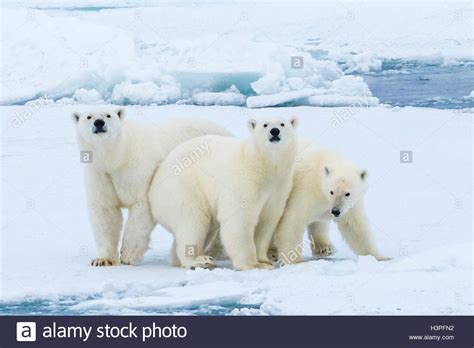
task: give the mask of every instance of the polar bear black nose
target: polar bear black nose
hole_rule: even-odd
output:
[[[94,121],[94,126],[98,128],[103,128],[105,124],[104,120],[100,119],[98,119]]]
[[[280,130],[277,128],[273,128],[270,130],[270,134],[273,136],[278,136],[280,134]]]
[[[340,210],[337,208],[333,208],[331,211],[332,214],[336,217],[338,217],[340,214]]]

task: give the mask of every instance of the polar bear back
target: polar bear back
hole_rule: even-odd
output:
[[[208,121],[196,119],[174,119],[169,121],[155,124],[131,122],[127,120],[123,121],[121,140],[105,142],[94,144],[81,144],[81,149],[92,151],[94,157],[93,162],[85,167],[87,177],[96,177],[102,172],[109,176],[117,197],[121,206],[127,207],[135,204],[137,200],[142,200],[147,194],[153,176],[157,168],[172,149],[190,139],[207,134],[221,134],[227,136],[233,135],[220,126]],[[93,189],[91,185],[86,184],[87,189]],[[96,190],[98,185],[93,185]]]
[[[192,199],[194,205],[203,207],[210,205],[212,210],[216,209],[216,205],[220,194],[239,188],[238,179],[233,179],[240,170],[235,167],[239,167],[238,156],[243,142],[235,138],[215,135],[208,135],[192,139],[174,148],[162,163],[155,176],[149,194],[151,204],[159,212],[164,210],[157,207],[161,204],[166,204],[164,197],[173,197],[173,200],[179,200],[183,197],[187,197],[177,205],[185,203]]]
[[[155,155],[159,157],[161,163],[167,155],[177,146],[191,139],[208,134],[216,134],[224,136],[232,137],[232,134],[224,128],[207,120],[179,118],[171,120],[158,124],[129,123],[128,127],[132,128],[134,144],[131,146],[140,146],[138,153]]]

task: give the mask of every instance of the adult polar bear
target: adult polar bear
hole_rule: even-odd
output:
[[[195,119],[176,119],[157,125],[133,123],[125,120],[125,113],[123,109],[114,110],[107,109],[98,111],[72,114],[76,127],[79,146],[81,151],[89,151],[92,155],[92,162],[84,164],[88,207],[97,246],[97,257],[90,262],[94,266],[106,266],[118,264],[118,247],[122,225],[122,208],[128,208],[128,219],[124,227],[120,259],[123,264],[135,264],[141,262],[149,244],[149,236],[155,225],[152,218],[147,195],[152,178],[158,166],[172,149],[190,139],[207,134],[215,134],[225,136],[232,135],[221,127],[208,121]]]
[[[347,243],[356,254],[363,255],[372,255],[378,260],[388,260],[389,258],[382,256],[374,244],[369,224],[363,208],[363,198],[367,189],[367,171],[358,169],[354,164],[334,151],[323,149],[302,139],[300,143],[300,159],[296,164],[292,191],[290,195],[283,215],[274,236],[274,244],[278,251],[279,261],[283,263],[296,263],[302,260],[301,252],[303,241],[303,234],[307,226],[310,237],[314,256],[325,256],[333,253],[333,248],[328,238],[329,221],[334,220]]]
[[[247,122],[252,136],[245,140],[210,135],[193,139],[173,150],[159,168],[150,187],[149,197],[153,215],[156,221],[173,233],[175,240],[172,250],[172,263],[188,268],[214,266],[212,258],[204,255],[204,248],[207,240],[213,236],[213,230],[218,229],[222,243],[236,270],[244,270],[255,268],[272,268],[267,253],[275,229],[281,216],[291,189],[296,152],[296,118],[289,121],[278,119],[258,122],[254,120]],[[201,147],[209,150],[185,169],[178,171],[177,164]]]

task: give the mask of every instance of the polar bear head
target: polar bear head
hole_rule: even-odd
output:
[[[257,121],[251,118],[248,122],[248,127],[252,134],[252,139],[258,148],[265,152],[269,151],[270,152],[281,151],[281,149],[290,147],[295,148],[296,144],[296,133],[295,129],[297,126],[297,119],[293,117],[288,120],[276,118],[274,119],[268,119],[261,121]]]
[[[101,111],[80,113],[76,112],[73,113],[73,119],[76,124],[78,134],[80,138],[90,144],[116,138],[117,136],[121,134],[125,113],[123,109],[119,109],[115,110],[105,110]]]
[[[347,163],[338,163],[334,162],[324,166],[322,177],[322,183],[321,188],[323,193],[330,203],[331,213],[335,218],[341,217],[355,205],[364,195],[367,189],[367,171],[358,169],[354,165]]]

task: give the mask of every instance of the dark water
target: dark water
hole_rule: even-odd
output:
[[[105,308],[100,307],[96,309],[83,311],[71,309],[71,307],[85,301],[97,298],[96,296],[84,297],[63,297],[54,301],[41,299],[33,299],[15,302],[8,302],[0,303],[0,315],[101,315],[118,314]],[[185,306],[177,308],[176,307],[164,308],[155,308],[151,307],[138,309],[139,314],[148,315],[167,315],[171,314],[180,315],[194,315],[215,316],[228,315],[235,309],[259,309],[260,305],[243,305],[237,302],[229,301],[223,301],[222,303],[216,304],[204,304]],[[129,313],[135,314],[137,310],[131,307]],[[123,310],[122,314],[127,314],[127,310]]]
[[[82,313],[76,311],[72,311],[70,307],[78,303],[78,299],[73,297],[69,298],[63,298],[57,301],[44,300],[40,299],[36,299],[14,302],[8,302],[0,304],[0,314],[3,315],[77,315]]]
[[[446,109],[457,109],[474,107],[474,99],[462,98],[469,95],[474,88],[474,62],[468,62],[454,66],[447,66],[437,63],[430,64],[417,61],[390,60],[383,63],[382,70],[376,73],[362,75],[374,96],[378,98],[381,103],[397,106],[413,106]]]

